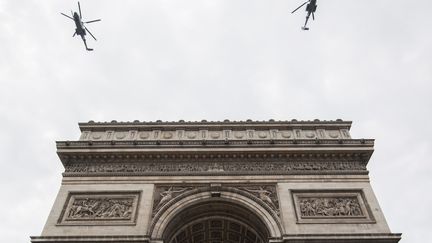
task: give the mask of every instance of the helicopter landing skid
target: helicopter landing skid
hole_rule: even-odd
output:
[[[309,30],[309,28],[307,27],[301,27],[303,31],[304,30]]]

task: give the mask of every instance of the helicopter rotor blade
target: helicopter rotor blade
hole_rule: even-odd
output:
[[[82,20],[82,15],[79,1],[78,0],[78,5],[79,9],[80,17]]]
[[[101,19],[96,19],[98,20],[94,20],[85,22],[83,23],[91,23],[101,21]]]
[[[75,31],[72,37],[73,37],[77,34],[76,33]]]
[[[296,12],[296,11],[302,7],[310,1],[307,1],[305,2],[301,5],[291,12],[292,13]]]
[[[73,18],[63,13],[61,13],[62,15],[70,19],[75,20]]]
[[[93,34],[91,33],[87,27],[84,27],[88,33],[92,36],[95,41],[97,41],[97,40]]]

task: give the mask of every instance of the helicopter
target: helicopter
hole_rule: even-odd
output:
[[[306,27],[308,20],[311,14],[314,21],[315,17],[314,19],[314,12],[315,12],[317,8],[317,3],[316,5],[317,0],[308,0],[291,12],[292,13],[296,12],[299,9],[306,4],[307,4],[305,11],[307,11],[306,20],[304,26],[301,28],[304,30],[310,30],[308,29],[310,28]]]
[[[86,24],[101,21],[101,19],[98,19],[84,22],[82,19],[82,15],[79,1],[78,3],[79,12],[79,16],[77,12],[71,12],[71,15],[73,16],[69,16],[63,13],[60,13],[64,16],[74,21],[76,26],[75,32],[74,33],[72,37],[76,35],[82,36],[81,37],[84,43],[85,47],[87,51],[93,51],[93,49],[88,47],[86,41],[85,37],[87,32],[92,36],[94,40],[98,40],[95,37],[84,24],[85,23]]]

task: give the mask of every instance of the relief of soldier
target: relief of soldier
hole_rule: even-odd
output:
[[[359,202],[356,198],[309,198],[305,199],[300,199],[299,202],[301,216],[358,216],[362,216],[363,214],[361,210]]]
[[[70,209],[68,214],[68,218],[73,219],[85,219],[89,218],[93,219],[98,218],[116,218],[127,219],[131,218],[132,211],[133,201],[132,199],[117,199],[101,198],[97,198],[91,199],[87,198],[85,199],[76,199],[73,203]]]

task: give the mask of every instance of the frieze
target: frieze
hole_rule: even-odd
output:
[[[136,218],[137,206],[140,194],[139,192],[121,192],[117,193],[111,192],[97,192],[75,193],[71,192],[69,195],[59,220],[59,225],[77,225],[120,224],[134,224]]]
[[[272,139],[351,139],[348,129],[271,129],[265,130],[247,129],[231,130],[233,129],[221,130],[168,130],[164,131],[160,130],[142,130],[142,131],[134,129],[135,130],[123,130],[117,131],[113,130],[99,131],[83,131],[79,140],[85,141],[90,140],[97,141],[110,140],[194,140],[226,140],[224,139],[236,140],[255,139],[253,140]]]
[[[336,191],[300,192],[293,192],[293,196],[298,220],[298,223],[374,223],[373,219],[365,201],[362,191],[342,191],[334,190]]]
[[[365,162],[355,161],[317,161],[285,162],[270,162],[266,161],[264,162],[161,162],[123,163],[119,162],[115,163],[73,163],[65,166],[64,176],[106,175],[191,175],[198,174],[202,175],[215,174],[308,174],[319,174],[346,173],[363,174],[367,173]]]

